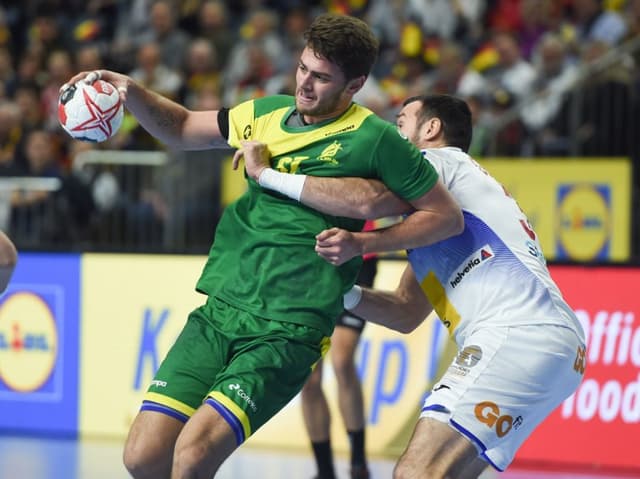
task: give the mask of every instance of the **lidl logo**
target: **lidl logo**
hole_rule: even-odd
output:
[[[56,361],[58,346],[58,335],[53,313],[44,300],[39,296],[31,292],[21,291],[8,296],[0,307],[0,383],[10,390],[25,393],[39,390],[51,377]]]
[[[569,184],[559,185],[557,196],[557,230],[556,243],[557,251],[556,258],[583,261],[606,259],[609,255],[611,212],[611,195],[610,186],[605,184]]]

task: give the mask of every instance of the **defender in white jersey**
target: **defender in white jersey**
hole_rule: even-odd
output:
[[[465,101],[444,94],[409,98],[398,116],[398,130],[421,148],[461,207],[465,221],[464,233],[443,241],[408,251],[409,263],[396,290],[389,292],[357,287],[345,295],[345,307],[360,317],[405,333],[412,331],[434,310],[459,347],[458,355],[426,399],[412,438],[394,471],[394,478],[475,478],[489,465],[503,471],[512,460],[518,448],[537,425],[577,388],[583,376],[585,363],[584,334],[578,321],[549,274],[539,242],[526,217],[506,190],[465,152],[471,140],[471,115]],[[388,214],[401,207],[396,199],[382,190],[379,184],[358,179],[310,179],[299,200],[325,212],[356,215]],[[384,232],[353,233],[334,228],[319,233],[315,250],[330,263],[340,264],[355,255],[369,252],[372,235],[384,236]]]

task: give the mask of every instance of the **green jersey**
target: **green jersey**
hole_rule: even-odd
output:
[[[326,228],[337,227],[353,231],[362,230],[363,221],[323,214],[275,192],[261,188],[255,181],[249,178],[247,192],[226,208],[219,222],[209,257],[197,285],[199,291],[219,299],[259,317],[311,326],[329,336],[333,330],[335,320],[343,311],[342,296],[354,284],[362,259],[355,258],[336,268],[314,253],[315,235]],[[379,179],[400,197],[410,200],[420,197],[432,188],[438,179],[437,173],[414,146],[400,135],[394,125],[379,118],[366,108],[353,103],[340,117],[322,123],[293,128],[285,124],[296,108],[292,96],[272,96],[242,103],[229,110],[228,144],[238,149],[242,140],[257,140],[267,144],[271,154],[271,166],[278,171],[326,177],[358,177]]]

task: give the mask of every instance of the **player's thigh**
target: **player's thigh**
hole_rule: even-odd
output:
[[[296,324],[253,318],[252,329],[256,331],[253,336],[249,334],[233,349],[230,361],[217,377],[208,395],[206,402],[224,416],[237,434],[238,443],[242,442],[278,412],[299,393],[311,373],[314,366],[320,359],[328,347],[329,341],[319,330]]]
[[[413,435],[397,466],[397,477],[425,477],[426,472],[431,477],[459,477],[462,471],[475,461],[478,455],[476,446],[468,439],[452,428],[447,424],[431,418],[421,418],[416,425]]]

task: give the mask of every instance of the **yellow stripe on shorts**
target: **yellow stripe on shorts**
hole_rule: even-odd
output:
[[[221,404],[229,410],[240,422],[243,428],[244,432],[245,440],[250,437],[251,433],[251,428],[248,417],[242,409],[234,402],[226,396],[221,393],[217,391],[212,391],[207,395]]]

